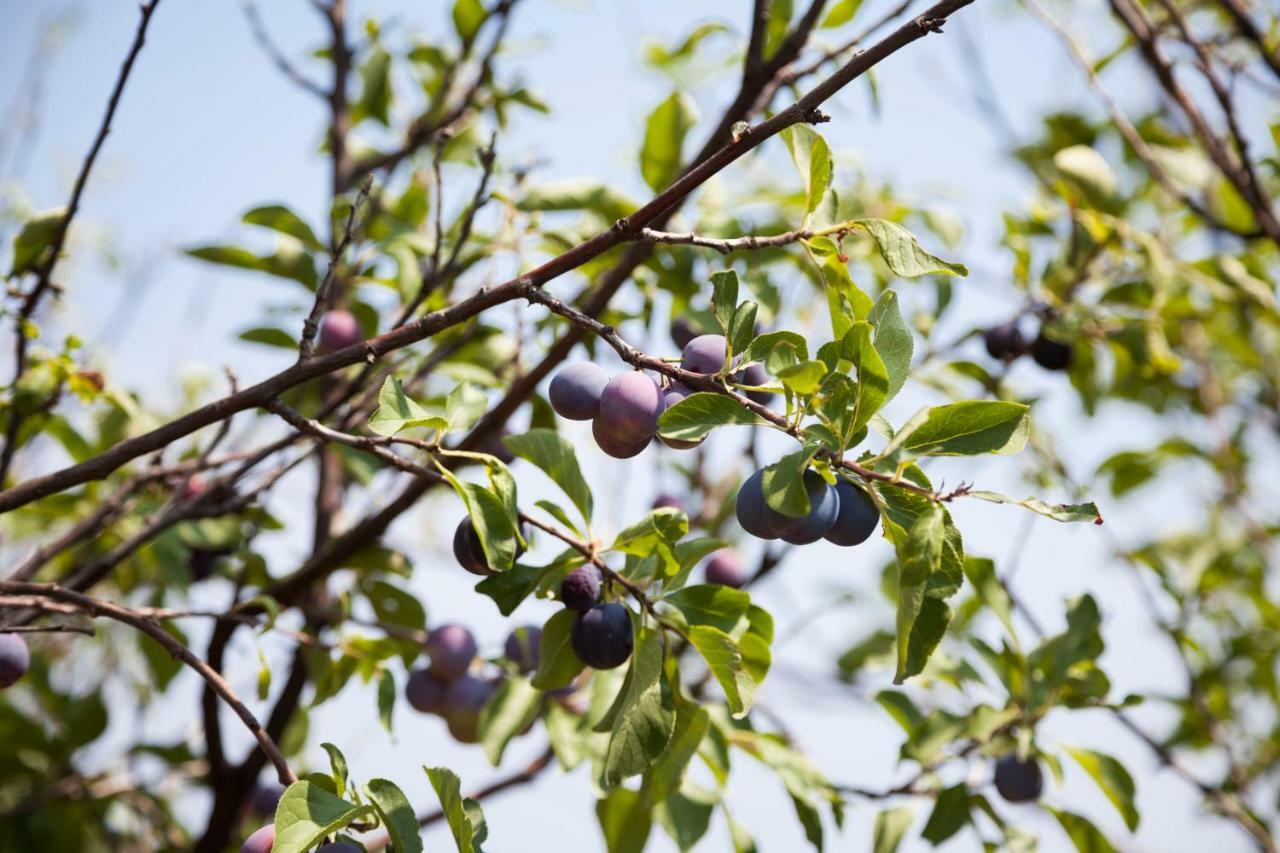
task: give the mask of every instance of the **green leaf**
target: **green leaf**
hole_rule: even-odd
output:
[[[299,282],[313,292],[319,282],[313,256],[293,242],[281,245],[274,254],[260,256],[240,247],[232,246],[206,246],[187,249],[183,252],[191,257],[211,263],[259,272]]]
[[[1118,760],[1101,752],[1080,748],[1067,747],[1067,752],[1082,766],[1120,813],[1130,832],[1136,831],[1140,821],[1140,816],[1135,804],[1136,791],[1134,781],[1126,769]]]
[[[449,769],[441,767],[423,767],[437,795],[443,814],[453,836],[458,853],[476,853],[474,841],[476,830],[460,792],[461,785],[459,777]]]
[[[1013,454],[1025,447],[1029,432],[1029,407],[1023,404],[1004,401],[964,401],[925,409],[913,416],[895,435],[880,456],[886,457],[903,448],[915,454],[932,456],[973,455],[986,453]]]
[[[592,493],[583,475],[572,444],[557,433],[546,429],[535,429],[520,435],[505,436],[502,443],[515,455],[530,462],[547,474],[573,503],[586,523],[590,524],[593,508]]]
[[[708,667],[724,691],[731,714],[736,718],[744,718],[753,703],[756,683],[745,669],[740,648],[728,634],[710,625],[693,625],[688,632],[690,641],[703,657]]]
[[[246,330],[239,334],[238,338],[247,342],[256,343],[296,351],[299,345],[293,335],[281,329],[269,327],[259,327]]]
[[[806,196],[806,215],[816,210],[831,183],[833,172],[833,164],[829,147],[824,138],[807,125],[801,124],[788,128],[780,134],[789,151],[803,182]]]
[[[396,696],[396,688],[394,676],[389,669],[384,669],[379,678],[377,694],[377,704],[380,722],[389,734],[392,729],[392,713]]]
[[[648,116],[640,161],[642,176],[650,188],[656,192],[662,191],[674,181],[679,174],[682,163],[682,149],[685,137],[696,121],[696,113],[691,100],[684,93],[674,92]]]
[[[37,213],[25,222],[13,240],[10,277],[35,269],[45,262],[49,251],[66,215],[66,207],[59,207]]]
[[[348,767],[344,754],[332,743],[321,743],[322,748],[326,751],[330,761],[332,777],[336,787],[334,792],[339,796],[345,796],[346,787],[348,783],[349,775]]]
[[[1059,522],[1090,522],[1099,525],[1104,521],[1095,503],[1089,502],[1078,504],[1053,504],[1032,498],[1016,500],[995,492],[980,490],[972,490],[967,495],[995,503],[1017,505]]]
[[[750,602],[750,595],[744,591],[717,584],[700,584],[677,590],[664,596],[662,602],[675,608],[682,614],[689,625],[710,625],[728,634],[732,634],[746,616]]]
[[[537,717],[542,696],[539,690],[532,686],[527,678],[509,677],[502,680],[492,699],[482,709],[479,722],[479,735],[487,757],[494,766],[498,766],[508,743],[519,734]]]
[[[412,806],[398,786],[386,779],[374,778],[369,781],[366,787],[367,794],[387,832],[395,853],[422,853],[423,849],[417,817]]]
[[[481,0],[456,0],[452,12],[454,27],[461,41],[468,43],[474,39],[487,15]]]
[[[914,819],[914,811],[907,806],[880,812],[876,817],[873,834],[873,853],[895,853]]]
[[[297,214],[286,206],[277,204],[256,207],[246,212],[242,217],[242,223],[264,227],[292,237],[313,251],[325,251],[325,247],[319,240],[310,226]]]
[[[1115,848],[1101,832],[1087,818],[1071,812],[1049,808],[1052,813],[1068,836],[1079,853],[1116,853]]]
[[[838,0],[830,9],[820,25],[821,28],[834,28],[844,25],[853,19],[862,4],[862,0]]]
[[[937,846],[949,839],[969,822],[969,806],[966,786],[962,783],[942,790],[938,795],[934,809],[922,832],[922,837]]]
[[[926,583],[941,565],[944,534],[943,509],[932,503],[929,508],[919,515],[910,529],[905,543],[898,550],[898,575],[899,597],[896,622],[898,662],[894,683],[899,684],[912,674],[910,642],[917,620],[921,617],[925,602]]]
[[[379,406],[369,418],[368,426],[371,431],[385,437],[393,436],[406,429],[417,427],[439,430],[447,429],[450,423],[439,415],[433,415],[419,404],[405,395],[400,379],[390,375],[384,382],[379,393]]]
[[[684,440],[696,440],[706,435],[715,427],[727,425],[766,425],[766,421],[725,395],[708,392],[698,392],[687,397],[665,411],[659,419],[659,429],[661,434],[669,438]]]
[[[513,513],[514,500],[480,485],[458,479],[451,471],[445,469],[440,472],[463,500],[470,519],[484,551],[488,567],[495,572],[506,572],[512,568],[517,550],[516,527],[517,521]]]
[[[550,617],[542,629],[539,648],[539,665],[531,684],[541,690],[553,690],[569,686],[586,665],[577,657],[572,648],[570,636],[576,614],[564,608]]]
[[[675,728],[675,713],[670,689],[663,678],[663,641],[659,633],[651,629],[643,628],[638,631],[629,673],[614,709],[614,719],[604,765],[604,783],[612,787],[631,776],[644,772],[667,747]]]
[[[842,437],[845,442],[859,432],[881,408],[888,397],[888,376],[887,369],[879,353],[872,343],[872,327],[868,322],[860,321],[853,324],[841,341],[841,358],[852,362],[857,380],[857,386],[854,404],[854,416],[849,426],[849,433]]]
[[[797,361],[804,361],[809,359],[807,343],[804,337],[795,332],[784,330],[766,332],[755,338],[751,343],[744,356],[744,362],[765,362],[769,355],[777,350],[780,346],[789,345],[794,349]]]
[[[661,801],[680,790],[688,766],[710,728],[710,716],[707,711],[695,702],[679,699],[676,704],[676,720],[671,738],[667,747],[652,766],[647,777],[650,797],[655,801]]]
[[[517,204],[517,208],[524,211],[542,210],[547,211],[562,211],[589,210],[610,223],[626,216],[638,206],[635,201],[616,190],[591,179],[569,179],[536,187],[527,191]]]
[[[731,356],[735,357],[749,347],[755,333],[755,328],[758,309],[758,305],[752,301],[744,301],[735,309],[730,326],[728,336]]]
[[[379,45],[375,45],[360,69],[361,92],[352,109],[352,123],[356,124],[365,119],[371,119],[386,127],[389,122],[389,113],[392,97],[391,74],[391,58],[389,53]]]
[[[373,806],[350,803],[311,781],[303,780],[294,783],[287,788],[278,803],[275,818],[276,838],[272,848],[273,853],[303,853],[328,836],[373,812]]]
[[[882,257],[893,273],[899,277],[910,278],[933,274],[968,276],[968,270],[964,265],[943,260],[923,250],[912,233],[897,223],[881,219],[864,219],[855,221],[857,225],[865,229],[875,242]]]
[[[651,806],[641,793],[624,788],[617,788],[596,803],[596,811],[604,837],[607,853],[643,853],[652,825]]]
[[[468,382],[461,382],[446,396],[446,416],[451,430],[464,430],[469,428],[486,412],[488,402],[487,394]]]
[[[828,372],[828,367],[824,362],[816,360],[805,360],[779,370],[774,374],[785,386],[795,393],[804,396],[811,395],[817,391]]]
[[[914,346],[914,339],[900,312],[897,294],[892,290],[886,289],[880,295],[868,316],[868,320],[875,329],[874,346],[881,358],[887,374],[886,402],[896,396],[908,377]]]
[[[619,532],[610,549],[640,557],[657,555],[665,575],[675,575],[680,569],[680,561],[674,549],[677,542],[688,533],[688,520],[684,513],[673,508],[661,508],[651,512],[643,519]]]
[[[669,797],[655,808],[655,816],[681,852],[686,853],[694,847],[707,832],[718,798],[714,793],[691,787]]]
[[[1108,209],[1115,203],[1118,185],[1116,175],[1104,157],[1088,145],[1073,145],[1057,151],[1053,157],[1053,165],[1065,181],[1086,201],[1092,206]]]
[[[804,475],[809,462],[817,451],[807,448],[787,456],[766,467],[762,479],[762,489],[766,503],[769,507],[787,516],[798,517],[806,515],[810,509],[810,504],[804,481]]]
[[[1012,603],[1007,591],[996,575],[993,560],[970,556],[965,557],[965,575],[971,583],[980,600],[994,612],[1011,638],[1016,638],[1012,620]]]
[[[840,250],[831,238],[819,237],[805,242],[810,250],[822,258],[819,267],[832,325],[833,339],[840,340],[855,321],[867,319],[874,305],[873,301],[854,281],[848,270],[847,262],[842,259]]]
[[[711,276],[713,288],[712,302],[713,312],[723,332],[727,335],[730,331],[734,313],[738,302],[739,280],[736,272],[731,269],[716,271]]]

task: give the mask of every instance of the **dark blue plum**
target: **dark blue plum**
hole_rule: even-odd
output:
[[[465,674],[477,652],[477,644],[471,632],[463,626],[452,624],[446,624],[430,631],[425,647],[430,659],[430,670],[444,680],[451,681]]]
[[[1065,370],[1070,366],[1072,359],[1072,349],[1069,345],[1047,336],[1043,329],[1031,346],[1031,354],[1036,363],[1046,370],[1055,371]]]
[[[21,678],[28,670],[30,663],[30,655],[28,647],[25,641],[20,635],[12,633],[0,633],[0,689],[9,687]]]
[[[1033,758],[1026,761],[1020,761],[1016,754],[1009,754],[996,761],[994,779],[996,788],[1002,798],[1011,803],[1023,803],[1037,800],[1043,792],[1043,773],[1037,761]]]
[[[279,784],[271,783],[257,785],[253,788],[245,805],[247,813],[258,819],[272,819],[284,790]]]
[[[449,683],[427,669],[413,671],[407,679],[405,687],[405,696],[411,707],[422,713],[435,714],[442,714],[445,706],[445,696]]]
[[[364,339],[358,320],[350,311],[336,308],[325,313],[321,321],[319,332],[319,348],[321,352],[330,353],[352,346]]]
[[[866,492],[841,478],[835,486],[838,502],[838,512],[835,522],[825,535],[826,539],[834,544],[846,547],[858,545],[867,540],[875,530],[880,517],[878,509]]]
[[[671,508],[683,511],[683,503],[679,497],[666,493],[660,493],[653,501],[651,508],[655,510],[665,508]]]
[[[758,363],[752,363],[742,373],[741,384],[753,386],[763,386],[769,383],[769,377],[763,366]],[[745,394],[749,399],[761,405],[767,405],[774,395],[771,391],[750,391]]]
[[[539,647],[541,635],[541,629],[536,626],[522,626],[512,631],[507,638],[504,645],[504,653],[507,659],[513,663],[521,673],[530,673],[537,669],[539,661]]]
[[[770,524],[770,518],[778,514],[767,507],[762,489],[763,470],[758,470],[745,480],[739,488],[735,509],[738,522],[746,532],[758,538],[770,540],[779,538]]]
[[[703,374],[716,374],[723,368],[726,360],[727,341],[723,335],[700,335],[689,342],[682,350],[682,366],[686,371]]]
[[[601,581],[599,570],[593,565],[585,565],[578,568],[565,577],[561,584],[560,591],[561,600],[565,607],[578,612],[583,612],[595,605],[599,597]]]
[[[708,583],[727,586],[735,589],[743,586],[747,580],[747,574],[739,554],[731,548],[724,548],[713,553],[706,563],[705,570],[705,578]]]
[[[249,836],[240,848],[241,853],[270,853],[275,841],[275,829],[273,824],[268,824],[257,830]]]
[[[480,715],[483,708],[496,690],[496,683],[469,675],[464,675],[450,684],[445,696],[445,718],[451,735],[457,740],[464,743],[474,743],[478,740]]]
[[[602,419],[598,417],[592,422],[592,432],[597,444],[603,452],[614,458],[621,459],[633,458],[647,448],[652,441],[652,436],[633,442],[620,439],[608,432],[607,428],[602,423]]]
[[[650,439],[657,431],[658,420],[665,408],[664,395],[655,381],[643,373],[633,371],[617,375],[607,383],[601,395],[599,410],[594,423],[597,442],[602,434],[617,442],[633,445]]]
[[[806,515],[798,517],[788,516],[765,507],[768,517],[768,524],[782,540],[792,544],[809,544],[822,538],[829,530],[835,521],[839,510],[839,503],[835,489],[813,470],[805,470],[804,485],[809,499],[810,509]]]
[[[1015,320],[1007,323],[992,327],[983,333],[984,344],[987,352],[992,358],[1004,361],[1010,361],[1022,354],[1025,349],[1025,340]]]
[[[560,416],[573,420],[589,420],[596,416],[604,389],[610,380],[604,369],[591,362],[576,362],[559,370],[549,383],[548,396],[551,406]]]
[[[620,603],[612,602],[593,607],[576,617],[571,632],[571,645],[578,658],[588,665],[599,670],[615,668],[626,662],[632,653],[634,642],[631,618],[628,609]]]
[[[487,562],[479,536],[469,516],[462,519],[455,531],[452,544],[455,559],[464,569],[473,574],[487,576],[493,573]],[[518,559],[525,549],[517,539],[516,558]]]

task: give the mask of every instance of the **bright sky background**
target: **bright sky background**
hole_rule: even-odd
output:
[[[285,364],[281,352],[231,341],[265,309],[296,304],[293,285],[220,270],[183,258],[179,247],[237,239],[239,214],[257,204],[281,200],[315,222],[327,201],[327,163],[317,151],[325,116],[321,105],[281,78],[256,46],[237,3],[163,0],[77,221],[67,298],[45,325],[80,333],[113,382],[132,388],[154,403],[172,405],[183,380],[233,365],[243,381],[257,381]],[[952,330],[1004,319],[1016,306],[996,241],[1000,209],[1031,198],[1031,180],[1002,157],[1003,143],[975,109],[963,45],[968,39],[987,64],[1004,111],[1025,136],[1050,109],[1088,103],[1078,73],[1055,41],[1009,4],[988,0],[962,11],[941,36],[913,45],[877,68],[881,107],[873,115],[865,83],[851,86],[831,103],[823,135],[877,177],[893,180],[908,203],[939,203],[964,219],[970,238],[954,255],[975,271],[955,289],[960,305]],[[635,157],[646,114],[668,92],[668,83],[642,66],[642,45],[651,38],[668,43],[708,16],[728,21],[741,36],[749,4],[527,0],[515,17],[512,54],[499,66],[504,75],[517,74],[553,107],[549,118],[524,113],[498,147],[507,162],[538,159],[537,180],[582,176],[603,177],[644,199]],[[890,682],[884,671],[844,688],[826,678],[839,651],[891,619],[874,586],[890,549],[880,540],[851,552],[824,545],[805,547],[754,594],[775,614],[783,641],[761,697],[837,782],[885,788],[905,777],[894,768],[901,731],[867,700]],[[0,0],[0,110],[28,91],[24,74],[46,21],[66,13],[67,21],[42,90],[35,145],[21,174],[13,175],[13,127],[0,127],[0,188],[19,187],[36,210],[64,203],[137,21],[134,0]],[[1105,615],[1113,694],[1178,686],[1179,673],[1166,645],[1150,633],[1128,569],[1105,560],[1106,544],[1092,525],[1064,526],[1036,518],[1015,585],[1051,631],[1061,624],[1063,597],[1091,591]],[[1093,746],[1120,755],[1136,776],[1144,823],[1136,838],[1127,838],[1117,813],[1074,765],[1046,799],[1090,814],[1124,850],[1246,850],[1243,834],[1198,810],[1196,797],[1103,713],[1054,713],[1041,726],[1042,742]],[[313,715],[311,760],[324,767],[319,741],[334,741],[346,752],[355,777],[387,776],[403,786],[419,809],[434,804],[421,764],[446,764],[473,789],[503,772],[488,767],[479,749],[455,745],[440,722],[398,706],[393,739],[377,725],[372,691],[352,690]],[[418,565],[412,585],[427,606],[429,621],[465,621],[494,655],[511,625],[545,620],[552,607],[535,601],[503,620],[446,555],[457,513],[456,500],[436,497],[394,527],[392,538]],[[485,804],[493,850],[588,850],[600,845],[588,779],[582,771],[559,774]],[[1104,457],[1179,426],[1115,409],[1090,422],[1076,419],[1066,381],[1023,364],[1014,380],[1043,399],[1035,412],[1039,427],[1075,438],[1067,449],[1076,473],[1085,475]],[[803,836],[775,777],[737,757],[730,803],[767,851],[801,849]],[[584,431],[571,431],[605,511],[603,528],[642,511],[653,497],[652,465],[620,465],[596,453]],[[152,740],[198,736],[196,683],[188,678],[169,701],[137,718],[120,699],[110,734],[90,758],[103,763],[141,727]],[[970,552],[1004,561],[1024,520],[1020,510],[963,500],[953,510]],[[304,0],[263,0],[266,25],[290,56],[301,57],[324,37],[317,17]],[[1110,529],[1122,542],[1138,541],[1162,524],[1176,523],[1194,489],[1163,489],[1148,511],[1103,505]],[[447,3],[353,0],[353,21],[372,14],[402,32],[445,33]],[[1014,460],[998,457],[937,465],[934,476],[1022,494]],[[239,634],[231,680],[243,696],[252,696],[258,644],[277,660],[286,644]],[[844,832],[829,849],[854,850],[868,846],[874,809],[853,799]],[[1040,835],[1042,851],[1066,850],[1066,839],[1048,815],[1031,808],[1003,809]],[[306,524],[271,547],[277,573],[306,556]],[[518,767],[543,748],[537,732],[512,744],[506,766]],[[933,397],[916,389],[895,401],[888,414],[897,423]],[[815,607],[853,590],[864,602],[811,620]],[[696,90],[703,117],[719,114],[724,86]],[[300,475],[273,506],[285,515],[291,497],[308,503],[308,481]],[[718,820],[701,849],[726,850],[728,839]],[[1137,714],[1160,731],[1170,717],[1154,707]],[[539,474],[522,468],[521,487],[537,493]],[[225,603],[228,589],[211,583],[209,606]],[[204,803],[193,797],[183,806],[198,824]],[[947,849],[978,849],[970,831]],[[656,827],[649,849],[674,849]],[[890,4],[868,0],[863,21]],[[1093,0],[1079,3],[1081,17],[1101,11]],[[566,279],[551,288],[570,294],[579,284]],[[190,625],[198,649],[207,626]],[[436,829],[427,841],[448,845]]]

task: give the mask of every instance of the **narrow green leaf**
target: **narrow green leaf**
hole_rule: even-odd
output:
[[[447,824],[453,836],[458,853],[475,853],[474,839],[475,829],[460,792],[461,786],[459,777],[449,769],[441,767],[423,767],[436,793]]]
[[[628,677],[617,705],[604,765],[604,780],[607,785],[616,785],[626,778],[644,772],[665,749],[672,736],[675,725],[675,713],[670,689],[663,678],[663,641],[659,633],[651,629],[643,628],[638,631]]]
[[[744,667],[740,649],[729,635],[711,625],[693,625],[689,631],[689,639],[701,655],[724,692],[731,714],[736,718],[744,717],[753,703],[756,684]]]
[[[531,684],[542,691],[553,690],[569,686],[586,665],[573,652],[570,637],[575,615],[572,611],[565,609],[554,613],[545,624],[542,630],[539,648],[539,665]]]
[[[1115,848],[1096,826],[1083,816],[1068,811],[1049,808],[1079,853],[1116,853]]]
[[[712,273],[711,278],[713,287],[712,302],[713,312],[723,332],[727,335],[730,331],[735,310],[738,302],[739,280],[736,272],[730,268]]]
[[[908,807],[901,807],[880,812],[876,817],[873,834],[873,853],[896,853],[906,833],[914,820],[914,811]]]
[[[1088,749],[1067,747],[1067,751],[1086,771],[1120,813],[1130,832],[1136,831],[1140,821],[1140,815],[1135,804],[1136,791],[1133,779],[1123,765],[1116,759],[1106,754]]]
[[[875,328],[874,345],[886,369],[888,382],[886,396],[886,402],[896,396],[908,377],[914,346],[914,338],[900,312],[899,300],[895,291],[886,288],[880,295],[868,316],[868,320]]]
[[[493,697],[482,709],[479,722],[479,732],[486,756],[495,767],[499,765],[507,744],[524,730],[537,716],[542,695],[526,678],[509,677],[503,679]]]
[[[400,379],[390,376],[384,382],[379,394],[379,406],[369,418],[368,426],[371,431],[385,437],[393,436],[406,429],[417,427],[439,430],[448,429],[449,423],[445,418],[432,414],[419,404],[405,395]]]
[[[965,784],[961,783],[943,790],[938,794],[933,811],[922,832],[922,837],[935,846],[940,845],[951,837],[969,822],[969,812],[968,795]]]
[[[505,436],[502,443],[515,455],[530,462],[547,474],[573,503],[586,523],[590,524],[593,508],[592,493],[583,475],[572,444],[557,433],[546,429],[535,429],[520,435]]]
[[[901,448],[916,454],[937,456],[954,455],[973,455],[986,453],[1009,454],[1019,452],[1025,445],[1029,432],[1028,405],[1005,401],[964,401],[925,409],[911,418],[894,436],[880,456],[888,457]]]
[[[370,780],[366,786],[366,792],[387,832],[395,853],[422,853],[423,849],[417,817],[412,806],[398,786],[386,779],[375,778]]]
[[[678,175],[682,164],[682,149],[685,137],[696,121],[696,112],[690,99],[682,93],[675,92],[660,104],[648,117],[643,145],[640,157],[642,175],[650,188],[656,192],[661,191],[673,182]]]
[[[242,223],[264,227],[295,238],[308,248],[317,251],[325,251],[326,247],[321,243],[310,226],[294,211],[283,205],[276,204],[256,207],[246,212],[242,217]]]
[[[995,503],[1017,505],[1059,522],[1089,522],[1102,525],[1103,519],[1095,503],[1091,502],[1076,504],[1053,504],[1032,498],[1017,500],[995,492],[980,490],[972,490],[967,495]]]
[[[16,276],[36,268],[45,261],[66,213],[64,206],[37,213],[23,223],[22,227],[14,237],[12,248],[12,260],[10,276]]]
[[[876,243],[880,254],[893,273],[900,277],[911,278],[932,274],[941,274],[964,277],[968,275],[968,270],[963,264],[948,262],[923,250],[915,236],[899,224],[883,219],[857,219],[856,224],[865,229]]]

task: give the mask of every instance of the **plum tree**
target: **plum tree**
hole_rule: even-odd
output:
[[[487,561],[480,538],[470,517],[464,517],[456,528],[452,543],[453,553],[456,561],[467,571],[476,575],[487,576],[493,573]],[[516,541],[516,556],[517,560],[524,552],[524,547],[520,539]]]
[[[576,362],[561,369],[553,376],[548,388],[548,399],[553,409],[562,417],[573,420],[589,420],[597,416],[603,393],[610,380],[605,370],[592,362]]]
[[[635,457],[646,449],[652,442],[652,435],[638,441],[629,441],[617,438],[608,432],[608,428],[603,425],[599,417],[592,422],[592,433],[598,447],[606,454],[617,459],[627,459]]]
[[[706,581],[712,584],[717,584],[735,588],[741,588],[747,581],[747,575],[741,558],[737,551],[731,548],[724,548],[713,553],[708,560],[704,570]]]
[[[506,658],[513,663],[521,673],[530,673],[537,669],[539,661],[539,648],[541,637],[541,627],[529,625],[516,628],[508,636],[504,644],[504,653]]]
[[[1023,353],[1026,347],[1025,339],[1018,326],[1017,321],[1013,320],[987,329],[983,334],[983,338],[986,351],[992,358],[1004,361],[1010,361]]]
[[[594,606],[579,614],[573,624],[570,637],[573,650],[580,660],[596,669],[612,669],[626,662],[633,650],[634,640],[630,612],[625,605],[617,602],[610,602]]]
[[[566,576],[560,585],[560,598],[566,608],[579,612],[584,612],[596,604],[599,598],[601,582],[600,573],[596,566],[588,564],[577,568]]]
[[[687,386],[679,383],[674,383],[663,391],[664,409],[669,409],[693,393]],[[690,440],[676,439],[663,436],[659,436],[659,440],[668,447],[679,450],[693,449],[703,443],[706,437]]]
[[[442,714],[445,706],[445,695],[448,688],[448,682],[437,674],[427,669],[420,669],[411,672],[405,684],[405,696],[410,705],[419,712],[430,714]]]
[[[245,840],[240,849],[240,853],[270,853],[274,845],[276,832],[273,824],[267,824],[255,831]]]
[[[444,714],[449,731],[459,741],[465,743],[474,743],[478,738],[480,712],[496,690],[496,683],[466,673],[450,683],[446,692],[444,706]]]
[[[770,519],[774,512],[767,507],[763,491],[763,469],[754,472],[741,485],[736,498],[735,511],[739,525],[748,533],[758,538],[770,540],[779,538],[770,524]]]
[[[1072,360],[1072,351],[1071,346],[1048,335],[1046,330],[1042,329],[1031,345],[1031,353],[1034,361],[1044,369],[1052,371],[1059,371],[1067,369],[1070,365]]]
[[[477,644],[471,632],[463,626],[455,624],[445,624],[430,631],[424,648],[429,656],[429,669],[438,676],[448,682],[465,674],[477,653]]]
[[[1033,758],[1029,758],[1025,761],[1020,760],[1016,754],[1007,754],[996,761],[994,776],[995,786],[1002,798],[1011,803],[1024,803],[1037,800],[1042,795],[1044,779],[1040,764]]]
[[[691,372],[705,374],[716,374],[724,367],[727,353],[727,341],[723,335],[707,334],[693,338],[682,348],[682,367]]]
[[[9,687],[21,678],[28,671],[30,664],[30,656],[28,647],[25,641],[18,633],[0,633],[0,689]]]
[[[344,309],[334,309],[325,313],[321,321],[318,338],[319,350],[325,353],[331,353],[354,345],[363,340],[363,335],[359,322],[353,313]]]
[[[658,420],[665,408],[663,393],[656,382],[644,373],[636,371],[630,371],[614,377],[605,386],[600,399],[599,412],[594,421],[594,435],[599,443],[604,435],[614,447],[623,444],[633,446],[643,442],[647,443],[657,431]]]
[[[879,511],[867,492],[840,478],[835,487],[838,505],[838,509],[835,521],[825,535],[825,539],[837,545],[846,547],[858,545],[867,540],[875,530],[880,518]]]

